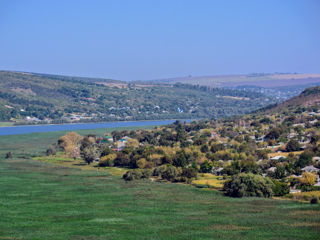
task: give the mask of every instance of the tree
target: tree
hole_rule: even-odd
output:
[[[182,150],[180,150],[180,152],[179,150],[173,160],[173,165],[177,167],[185,167],[187,164],[187,160],[185,152]]]
[[[172,166],[167,166],[165,170],[161,173],[161,177],[166,180],[171,181],[175,180],[178,175],[178,171],[176,167]]]
[[[93,147],[86,147],[88,148],[84,148],[81,152],[81,156],[85,162],[89,165],[96,159],[97,159],[97,152],[95,148]]]
[[[200,167],[200,171],[203,173],[209,173],[211,172],[213,167],[213,163],[210,161],[206,160],[202,163],[201,163]]]
[[[70,132],[65,135],[61,137],[58,141],[59,146],[63,148],[67,156],[71,157],[75,159],[80,156],[80,147],[79,145],[82,139],[82,138],[78,133],[74,132]]]
[[[289,152],[296,151],[300,150],[300,145],[298,141],[294,139],[292,139],[287,143],[286,147],[286,151]]]
[[[282,133],[282,129],[278,128],[273,128],[265,137],[266,140],[277,140],[280,136]]]
[[[244,174],[246,173],[243,173],[233,176],[231,180],[225,182],[224,187],[225,194],[232,197],[270,197],[274,194],[273,193],[272,189],[274,185],[272,181],[268,178],[263,178],[262,176],[253,174],[252,173]]]
[[[305,172],[301,175],[303,176],[300,178],[301,185],[302,184],[306,186],[313,186],[315,184],[316,180],[316,175],[312,173]]]
[[[196,169],[192,168],[187,168],[183,169],[181,176],[188,178],[195,178],[197,177],[197,173],[198,173]]]
[[[300,156],[298,160],[295,163],[295,167],[303,168],[312,162],[312,155],[307,152],[303,152]]]
[[[203,153],[205,153],[209,151],[209,148],[207,144],[205,144],[201,146],[200,151]]]
[[[115,142],[121,139],[122,137],[122,135],[120,131],[114,130],[116,131],[112,131],[111,135],[112,135],[114,142]]]
[[[274,185],[272,189],[275,196],[283,196],[287,194],[289,194],[290,190],[290,189],[289,185],[283,182],[277,181],[279,180],[275,180],[273,181]]]
[[[274,175],[276,179],[281,179],[285,177],[286,176],[285,172],[285,168],[280,164],[278,165],[277,166],[275,170]]]

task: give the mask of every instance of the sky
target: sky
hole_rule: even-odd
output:
[[[66,75],[109,78],[121,80],[144,80],[188,76],[285,72],[312,73],[320,73],[320,0],[220,0],[106,0],[102,1],[92,0],[83,1],[79,0],[28,0],[0,0],[0,70],[25,71]]]

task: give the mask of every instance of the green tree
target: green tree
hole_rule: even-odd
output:
[[[312,155],[310,153],[304,152],[300,155],[300,156],[298,160],[295,163],[295,167],[303,168],[312,162]]]
[[[272,189],[273,189],[273,192],[275,196],[283,196],[287,194],[289,194],[290,190],[290,189],[289,185],[283,182],[277,181],[279,180],[275,180],[273,181],[274,185]]]
[[[289,152],[296,151],[300,150],[300,145],[298,141],[294,139],[292,139],[287,143],[286,147],[286,151]]]
[[[244,174],[246,173],[243,173],[233,176],[231,180],[225,182],[224,187],[225,194],[232,197],[270,197],[274,194],[273,193],[272,189],[274,184],[273,183],[269,178],[263,178],[262,176],[253,174],[252,173]]]
[[[200,171],[203,173],[209,173],[211,172],[213,167],[213,163],[210,161],[206,160],[202,163],[201,163],[200,167]]]
[[[81,154],[81,156],[85,162],[89,165],[98,157],[96,149],[93,147],[87,147],[83,149],[80,154]]]

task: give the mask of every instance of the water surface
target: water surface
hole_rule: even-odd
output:
[[[127,127],[151,126],[156,126],[170,124],[177,120],[157,120],[155,121],[139,121],[117,122],[91,123],[86,123],[66,124],[44,125],[38,125],[18,126],[0,127],[0,136],[8,135],[25,134],[29,133],[63,131],[70,131],[86,129],[108,128]],[[190,120],[181,120],[183,121],[190,122]]]

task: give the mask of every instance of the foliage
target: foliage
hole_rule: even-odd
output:
[[[233,197],[270,197],[274,194],[273,193],[272,189],[274,185],[271,180],[267,178],[263,178],[262,176],[253,174],[252,173],[244,174],[246,173],[242,173],[232,177],[232,179],[226,182],[224,186],[224,190],[226,194],[227,195]]]
[[[206,160],[202,163],[201,163],[200,167],[200,171],[203,173],[210,173],[212,171],[213,165],[211,161]]]
[[[310,153],[304,152],[300,155],[300,156],[298,160],[295,162],[295,166],[301,168],[305,167],[306,166],[312,162],[312,155]]]
[[[300,145],[298,141],[294,139],[293,139],[289,141],[286,146],[286,150],[287,152],[298,151],[300,150]]]
[[[301,184],[304,185],[309,186],[313,186],[315,184],[316,180],[316,175],[312,173],[304,172],[302,175],[302,177],[300,179]]]
[[[96,149],[93,147],[87,147],[83,149],[80,154],[81,154],[81,156],[85,162],[89,165],[95,160],[97,159],[98,155]]]
[[[12,158],[13,156],[12,152],[10,151],[11,152],[7,152],[5,156],[6,159]]]
[[[283,182],[277,181],[279,180],[275,180],[273,181],[274,185],[272,189],[275,196],[283,196],[287,194],[289,194],[290,190],[290,188],[288,184]]]

